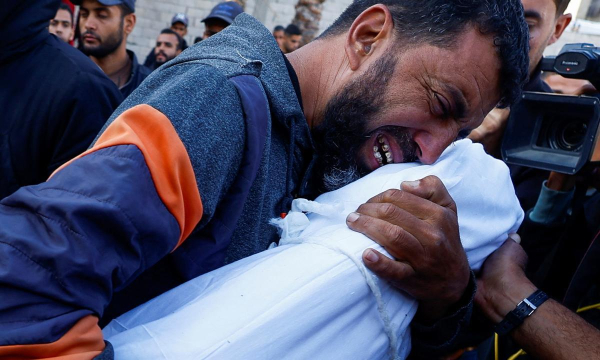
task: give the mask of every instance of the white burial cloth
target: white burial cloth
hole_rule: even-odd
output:
[[[361,259],[362,252],[369,247],[385,252],[381,247],[361,234],[348,230],[345,221],[347,215],[376,194],[391,188],[399,188],[401,181],[420,179],[428,175],[436,175],[441,179],[457,204],[460,235],[471,266],[475,270],[479,269],[485,258],[503,243],[510,232],[516,231],[524,215],[515,196],[507,167],[501,162],[486,155],[480,145],[462,139],[450,146],[434,165],[423,165],[413,163],[386,165],[363,178],[336,191],[321,195],[316,201],[296,200],[288,216],[277,223],[282,229],[282,238],[279,246],[200,276],[134,309],[114,320],[103,331],[106,339],[113,344],[118,359],[405,359],[410,350],[410,323],[417,309],[417,303],[411,296],[396,290],[366,269]],[[313,211],[306,215],[302,211]]]

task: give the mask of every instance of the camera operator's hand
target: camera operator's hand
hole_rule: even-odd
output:
[[[482,267],[477,282],[478,287],[475,298],[475,302],[487,317],[495,323],[499,323],[504,318],[508,312],[512,311],[520,301],[527,297],[536,290],[535,286],[529,281],[525,275],[525,267],[527,263],[527,256],[524,250],[515,240],[520,241],[518,234],[511,234],[509,239],[497,250],[488,257]]]
[[[461,298],[469,282],[470,268],[459,236],[456,206],[440,179],[434,176],[429,176],[419,181],[402,183],[401,190],[388,190],[372,198],[365,204],[361,205],[355,213],[349,215],[347,223],[350,228],[364,234],[384,247],[396,260],[392,260],[370,248],[363,253],[364,264],[379,276],[387,280],[398,288],[410,294],[420,301],[419,312],[422,320],[426,322],[435,320],[445,314],[447,310]]]
[[[580,317],[552,299],[549,299],[538,307],[524,322],[509,333],[515,342],[522,347],[532,358],[553,360],[596,359],[600,357],[600,332]],[[484,263],[477,282],[478,287],[475,299],[476,304],[491,321],[497,324],[511,311],[515,308],[518,303],[532,294],[537,289],[525,275],[524,270],[527,260],[527,256],[521,246],[509,238],[500,248],[490,255]]]
[[[573,189],[576,185],[577,179],[575,175],[569,175],[556,172],[550,172],[550,174],[546,186],[550,189],[557,191],[569,191]]]
[[[475,129],[467,137],[476,143],[481,143],[487,153],[497,158],[500,158],[500,150],[504,133],[508,120],[511,111],[508,108],[500,109],[495,108],[485,117],[481,125]]]

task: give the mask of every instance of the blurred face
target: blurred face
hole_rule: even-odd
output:
[[[302,35],[286,35],[288,34],[284,35],[283,48],[284,46],[284,52],[287,53],[295,51],[299,47],[302,37]]]
[[[491,36],[485,36],[473,28],[464,33],[453,48],[443,49],[429,45],[410,47],[397,56],[399,44],[391,45],[384,54],[375,59],[366,72],[357,75],[330,100],[321,119],[317,119],[313,130],[319,158],[316,170],[323,178],[322,191],[332,190],[351,182],[386,164],[416,161],[426,164],[432,164],[437,160],[445,148],[480,124],[485,116],[500,100],[499,81],[501,65]],[[463,54],[478,54],[478,56],[463,56]]]
[[[79,27],[81,35],[81,41],[83,48],[83,52],[89,56],[101,58],[113,53],[120,46],[123,41],[124,33],[124,23],[121,14],[121,9],[117,6],[105,6],[96,1],[88,0],[84,0],[80,8],[80,12]]]
[[[184,24],[180,22],[177,22],[171,25],[171,30],[175,31],[177,33],[183,38],[187,33],[187,28]]]
[[[178,40],[176,36],[172,34],[160,34],[157,39],[156,46],[154,51],[156,59],[157,64],[161,65],[170,60],[174,58],[182,51],[178,49]]]
[[[74,30],[73,25],[71,19],[71,15],[68,11],[63,9],[59,9],[54,19],[50,20],[49,31],[50,33],[54,34],[62,40],[66,42],[73,40],[74,34]]]
[[[552,36],[555,25],[556,15],[556,7],[553,0],[522,0],[525,13],[525,18],[529,28],[530,40],[530,50],[529,54],[530,60],[530,74],[534,71],[543,55],[544,49],[548,46]]]
[[[282,48],[282,45],[284,41],[284,31],[282,30],[278,30],[280,31],[275,31],[273,34],[280,48]]]
[[[222,20],[218,19],[209,19],[205,21],[205,30],[203,35],[203,39],[206,39],[216,34],[221,31],[229,25],[228,23]]]

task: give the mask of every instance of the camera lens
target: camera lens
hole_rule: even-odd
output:
[[[587,131],[587,123],[580,120],[576,120],[574,121],[558,121],[553,124],[550,132],[549,143],[551,148],[565,151],[576,152],[580,151],[583,145]]]

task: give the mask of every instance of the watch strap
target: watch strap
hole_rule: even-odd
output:
[[[537,290],[528,297],[519,302],[515,309],[508,313],[504,319],[493,328],[498,335],[506,335],[515,328],[521,325],[527,317],[532,315],[535,310],[548,299],[548,295],[541,290]]]

